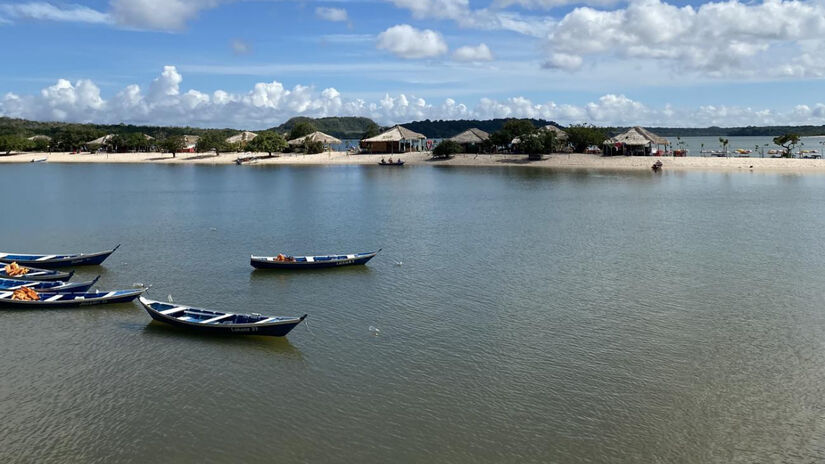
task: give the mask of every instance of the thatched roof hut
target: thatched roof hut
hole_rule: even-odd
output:
[[[228,138],[224,141],[229,144],[244,144],[248,142],[257,137],[257,134],[249,131],[244,131]]]
[[[88,142],[86,143],[89,145],[103,145],[107,143],[112,140],[115,136],[115,134],[108,134]]]
[[[635,126],[623,133],[604,141],[603,146],[605,155],[615,154],[638,155],[651,155],[653,145],[660,146],[667,146],[670,142],[665,138],[657,135],[639,126]]]
[[[568,134],[562,129],[554,125],[545,125],[541,130],[553,132],[554,136],[556,140],[565,141],[568,139]]]
[[[52,138],[46,135],[35,135],[31,137],[26,138],[28,139],[26,140],[32,141],[36,141],[41,140],[50,141],[53,139]]]
[[[397,125],[384,132],[373,137],[362,140],[361,143],[362,148],[371,153],[399,153],[413,151],[422,151],[426,137],[422,134],[410,130],[399,125]]]
[[[490,135],[486,132],[476,128],[472,128],[467,130],[448,139],[463,145],[466,144],[478,144],[483,142],[489,139]]]
[[[286,142],[291,146],[298,146],[302,145],[306,142],[320,142],[327,146],[334,144],[339,144],[343,143],[341,140],[328,134],[318,131],[309,134]]]

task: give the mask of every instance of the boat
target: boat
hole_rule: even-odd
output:
[[[54,293],[79,292],[88,292],[91,287],[99,280],[100,275],[93,280],[85,282],[78,282],[74,283],[62,281],[32,281],[0,278],[0,291],[12,291],[21,288],[27,287],[39,292],[41,291]]]
[[[285,336],[296,326],[306,318],[306,314],[300,317],[271,317],[258,314],[238,314],[214,311],[176,304],[154,301],[141,296],[139,302],[154,320],[166,323],[177,327],[200,331],[206,333],[224,335],[244,335]]]
[[[369,252],[353,254],[339,255],[297,256],[286,256],[282,255],[274,256],[251,256],[250,263],[255,269],[309,269],[335,267],[351,265],[361,265],[365,264],[377,254],[381,249],[374,252]]]
[[[53,308],[74,307],[105,304],[123,303],[130,302],[137,298],[147,290],[145,289],[132,289],[128,290],[120,290],[105,292],[61,293],[47,292],[38,292],[39,300],[16,300],[12,299],[14,292],[10,291],[0,292],[0,307],[13,308]]]
[[[66,281],[70,280],[74,273],[74,271],[68,273],[60,271],[43,269],[26,266],[26,272],[18,275],[10,275],[5,266],[0,266],[0,278],[9,279],[33,281]]]
[[[661,168],[662,170],[663,163],[659,160],[658,159],[651,167],[653,171],[659,171]]]
[[[382,161],[378,163],[378,165],[383,166],[403,166],[405,162],[401,160],[393,162],[387,162],[382,160]]]
[[[26,254],[18,253],[0,253],[0,262],[5,263],[10,263],[15,262],[19,265],[24,266],[34,265],[41,266],[48,268],[87,265],[99,265],[115,251],[121,246],[119,245],[110,250],[94,253],[65,254],[61,255]]]
[[[37,163],[46,162],[47,160],[47,158],[42,158],[38,159],[33,159],[29,162],[33,163]]]

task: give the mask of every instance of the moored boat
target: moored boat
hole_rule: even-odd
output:
[[[4,266],[0,265],[0,278],[21,280],[34,281],[67,281],[74,275],[74,270],[68,273],[60,271],[43,269],[30,267],[25,267],[19,274],[10,274],[8,269],[11,265]]]
[[[123,303],[130,302],[139,297],[147,289],[132,289],[130,290],[120,290],[105,292],[65,293],[37,292],[38,299],[30,300],[25,300],[13,299],[14,292],[10,291],[0,292],[0,307],[13,308],[53,308],[74,307],[105,304]]]
[[[310,269],[336,267],[352,265],[361,265],[365,264],[377,254],[382,249],[376,250],[378,251],[353,254],[339,255],[297,256],[285,256],[280,254],[276,256],[258,256],[252,255],[250,259],[250,264],[257,269]]]
[[[87,292],[99,280],[100,275],[93,280],[85,282],[74,282],[76,283],[61,281],[32,281],[0,278],[0,291],[13,291],[22,288],[27,287],[39,292],[62,293],[71,292],[75,293],[80,292]]]
[[[14,253],[0,253],[0,262],[7,263],[15,262],[22,266],[27,266],[34,265],[48,268],[87,265],[99,265],[115,251],[121,246],[117,245],[116,247],[110,250],[94,253],[85,253],[53,255]]]
[[[388,162],[382,161],[378,163],[378,165],[383,166],[403,166],[405,162],[400,160],[399,161],[393,162]]]
[[[307,317],[307,314],[300,317],[271,317],[258,314],[239,314],[215,311],[151,300],[141,296],[139,302],[154,320],[166,323],[177,327],[194,330],[210,334],[229,335],[247,335],[284,336]]]

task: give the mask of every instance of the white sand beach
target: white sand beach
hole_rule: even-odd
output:
[[[428,152],[400,154],[407,166],[421,165],[440,166],[514,166],[534,168],[606,170],[649,170],[656,160],[662,160],[664,170],[749,171],[805,173],[825,173],[825,160],[819,159],[734,158],[698,157],[606,157],[588,154],[559,154],[545,155],[541,161],[528,161],[526,155],[501,154],[489,155],[462,154],[446,160],[432,160]],[[190,153],[180,154],[173,158],[170,154],[151,153],[81,154],[59,153],[24,153],[0,156],[0,163],[27,163],[45,158],[47,163],[146,163],[169,164],[201,164],[205,165],[234,164],[239,155],[245,155],[237,153],[223,153],[219,155]],[[314,155],[294,154],[277,154],[269,159],[265,153],[255,154],[259,158],[243,166],[286,165],[374,165],[383,158],[387,159],[391,155],[350,155],[344,152],[328,152]],[[398,159],[400,155],[392,155],[393,159]]]

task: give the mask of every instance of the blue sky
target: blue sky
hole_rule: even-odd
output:
[[[0,74],[0,115],[45,120],[187,124],[209,127],[263,128],[295,116],[359,115],[371,117],[384,124],[428,118],[540,117],[566,123],[674,125],[825,124],[824,89],[825,3],[800,1],[673,3],[657,0],[571,2],[567,0],[393,0],[343,1],[109,0],[66,2],[0,0],[0,38],[6,63],[12,63],[14,71]]]

